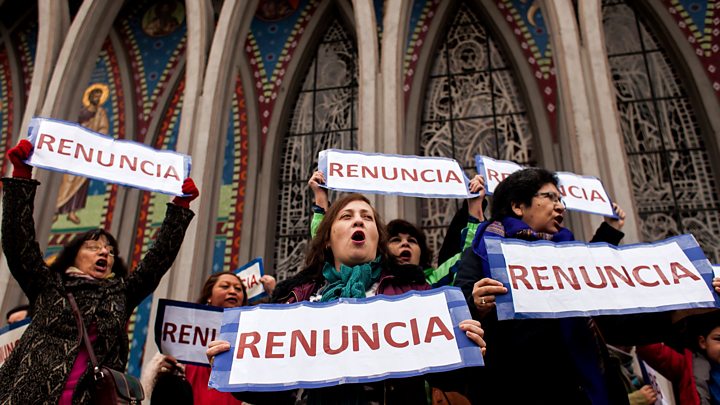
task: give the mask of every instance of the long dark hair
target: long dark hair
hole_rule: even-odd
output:
[[[381,263],[387,263],[390,257],[387,246],[388,238],[387,228],[378,213],[367,198],[361,194],[357,193],[354,193],[343,196],[332,204],[319,226],[316,236],[311,240],[306,254],[305,267],[301,272],[314,279],[318,279],[322,277],[322,272],[325,262],[334,263],[333,251],[327,246],[330,240],[332,226],[340,212],[350,203],[354,201],[361,201],[366,203],[371,207],[374,216],[379,238],[378,237],[377,255],[381,256]]]
[[[407,234],[413,237],[417,240],[420,251],[420,260],[419,265],[424,269],[432,267],[432,250],[428,245],[425,233],[415,225],[403,219],[397,219],[390,221],[387,225],[389,239],[401,233]]]
[[[527,168],[513,173],[499,183],[494,192],[491,210],[491,217],[490,221],[498,221],[508,217],[519,218],[512,210],[512,203],[530,206],[535,195],[545,184],[552,183],[557,187],[558,183],[558,178],[554,173],[545,169],[537,168]]]
[[[208,305],[208,300],[212,295],[212,291],[215,285],[221,276],[226,275],[230,275],[234,276],[239,280],[242,287],[243,298],[241,306],[247,306],[248,302],[247,290],[245,285],[237,274],[231,271],[223,271],[221,272],[213,273],[206,281],[202,288],[200,297],[196,303]]]
[[[84,242],[91,240],[96,241],[104,236],[112,247],[115,255],[112,270],[116,277],[126,277],[128,273],[127,267],[121,258],[117,255],[119,250],[117,242],[113,235],[101,228],[98,228],[87,231],[76,236],[68,243],[62,249],[55,260],[49,267],[52,271],[63,273],[70,267],[74,265],[77,255]]]

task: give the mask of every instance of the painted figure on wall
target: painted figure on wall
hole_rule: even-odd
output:
[[[104,134],[108,134],[109,128],[109,122],[106,110],[102,106],[107,100],[109,96],[109,90],[107,85],[100,83],[96,83],[89,86],[84,92],[82,102],[83,106],[78,117],[78,123],[84,127],[96,132]],[[80,224],[81,221],[76,212],[86,206],[89,186],[89,178],[65,174],[61,183],[56,204],[56,214],[54,218],[56,220],[59,215],[63,214],[67,214],[67,219],[74,224]]]
[[[175,31],[183,22],[185,17],[184,12],[184,6],[175,0],[164,0],[150,7],[145,13],[142,20],[142,28],[145,33],[152,37],[158,37],[168,35]]]

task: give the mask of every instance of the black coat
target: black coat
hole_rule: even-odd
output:
[[[162,277],[172,264],[178,252],[188,225],[194,215],[190,210],[170,204],[156,240],[136,269],[128,276],[102,280],[90,280],[82,278],[72,278],[52,273],[45,263],[35,237],[33,217],[33,202],[38,181],[6,177],[3,181],[4,188],[2,230],[2,245],[11,272],[29,299],[34,310],[32,322],[7,360],[0,370],[0,404],[25,404],[58,403],[70,371],[77,356],[81,343],[74,315],[66,297],[66,292],[72,292],[82,313],[86,325],[95,325],[97,338],[93,346],[98,362],[113,369],[124,370],[128,354],[128,340],[126,325],[135,307],[156,288]],[[73,404],[90,403],[93,376],[88,368],[79,381],[73,396]]]

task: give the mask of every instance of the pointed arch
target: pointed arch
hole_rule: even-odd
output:
[[[679,47],[668,40],[665,29],[647,9],[635,3],[616,0],[602,2],[605,39],[628,164],[632,174],[631,183],[638,212],[639,225],[642,240],[652,241],[683,233],[692,233],[711,260],[720,261],[720,243],[717,238],[720,228],[720,197],[718,193],[718,153],[707,118],[703,116],[707,110],[697,95],[698,78],[685,74],[688,68],[685,64],[692,62],[673,53]]]

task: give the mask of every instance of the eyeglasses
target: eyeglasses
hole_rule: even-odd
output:
[[[90,242],[86,242],[83,244],[83,248],[86,249],[91,252],[96,253],[100,251],[104,248],[107,249],[108,253],[109,256],[113,257],[115,256],[114,252],[114,248],[110,245],[106,245],[98,242],[96,243]]]
[[[559,204],[563,206],[564,208],[565,204],[561,197],[558,193],[552,192],[539,192],[534,195],[538,197],[543,197],[548,199],[555,204]]]

